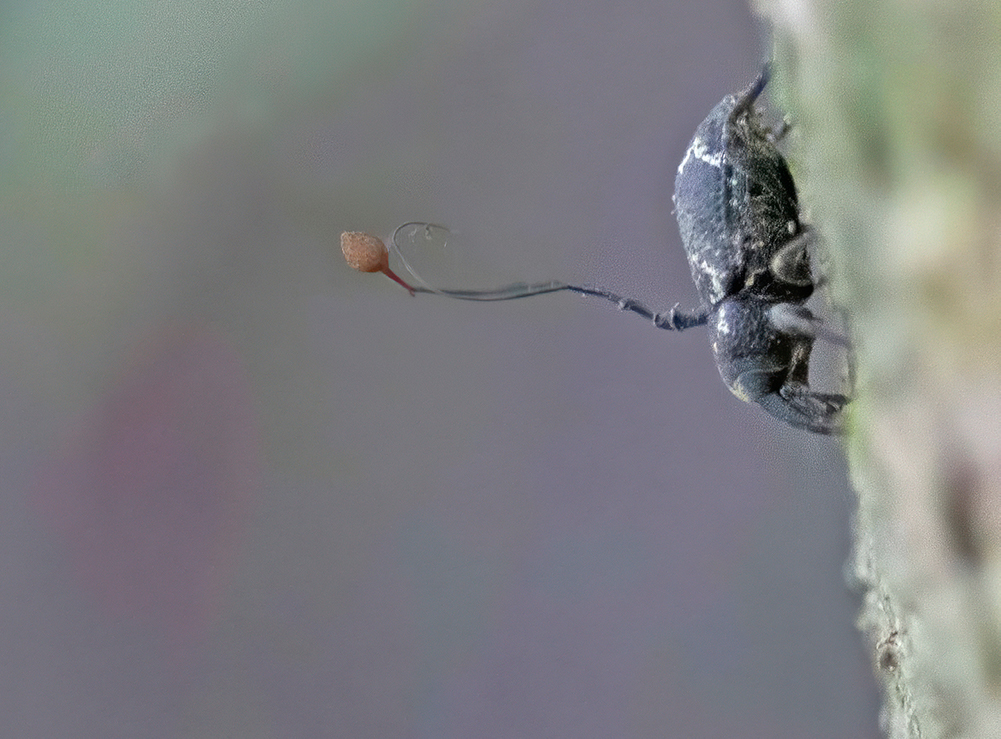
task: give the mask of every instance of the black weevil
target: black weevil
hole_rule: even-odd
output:
[[[695,317],[707,317],[714,356],[723,380],[738,398],[759,403],[768,412],[793,426],[821,433],[840,431],[846,396],[810,391],[808,380],[808,364],[819,322],[804,305],[814,290],[808,250],[810,235],[800,222],[797,195],[789,168],[774,144],[772,133],[760,123],[754,104],[768,80],[768,66],[740,95],[727,95],[698,127],[677,171],[674,200],[680,233],[703,306]]]
[[[485,301],[508,300],[559,291],[602,297],[651,320],[659,328],[678,331],[708,323],[713,352],[722,380],[739,399],[760,404],[765,410],[794,427],[825,434],[841,432],[847,396],[811,391],[807,371],[814,340],[818,335],[841,344],[845,340],[827,330],[805,305],[815,289],[809,258],[810,233],[800,222],[796,189],[787,164],[776,147],[772,132],[762,125],[754,104],[769,79],[769,66],[739,95],[727,95],[698,127],[677,170],[674,199],[679,229],[702,305],[697,310],[654,312],[638,301],[601,289],[554,281],[532,285],[520,283],[492,290],[439,289],[424,284],[399,248],[408,239],[412,247],[448,239],[448,228],[414,221],[397,227],[392,240],[398,256],[420,285],[408,285],[390,270],[386,248],[379,238],[355,231],[341,234],[342,252],[350,265],[365,272],[381,271],[413,292],[432,293],[465,300]]]

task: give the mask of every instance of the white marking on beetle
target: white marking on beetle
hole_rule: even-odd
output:
[[[685,166],[690,159],[694,158],[716,168],[720,168],[724,160],[724,152],[720,151],[710,154],[710,150],[707,144],[700,137],[695,137],[687,150],[683,159],[678,168],[678,175],[682,174]]]
[[[709,276],[712,284],[713,294],[714,301],[722,298],[723,294],[723,284],[721,275],[719,270],[709,264],[706,260],[702,260],[698,265],[702,273]]]
[[[752,402],[752,399],[749,393],[739,378],[737,378],[732,385],[728,385],[730,392],[743,402]]]
[[[729,334],[731,329],[726,317],[725,311],[721,311],[717,323],[717,329],[718,333],[725,334]]]

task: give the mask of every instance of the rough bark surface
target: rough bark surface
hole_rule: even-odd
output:
[[[846,444],[859,501],[853,573],[865,595],[859,624],[871,644],[874,666],[885,688],[883,723],[888,737],[1001,737],[1001,4],[994,2],[827,0],[758,0],[757,7],[775,26],[775,83],[772,93],[795,121],[789,151],[808,218],[827,240],[833,293],[850,317],[857,361],[856,395]]]

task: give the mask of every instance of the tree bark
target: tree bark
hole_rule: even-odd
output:
[[[871,644],[874,666],[884,686],[883,726],[890,737],[1001,737],[1001,4],[987,1],[757,0],[758,9],[775,25],[773,97],[795,123],[787,146],[807,217],[827,244],[832,295],[850,319],[857,372],[846,446],[858,502],[853,573],[865,595],[859,624]]]

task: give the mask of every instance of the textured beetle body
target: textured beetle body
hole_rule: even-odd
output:
[[[767,83],[767,69],[741,95],[727,95],[698,127],[676,174],[674,201],[681,237],[709,326],[711,344],[722,379],[737,397],[760,405],[789,424],[820,433],[840,431],[842,407],[848,402],[845,396],[811,392],[808,383],[808,366],[816,321],[803,304],[814,291],[808,251],[808,237],[799,219],[798,202],[793,178],[769,131],[760,122],[753,103]]]
[[[675,185],[676,216],[695,284],[704,303],[710,308],[746,289],[778,299],[806,300],[814,288],[804,244],[795,283],[784,279],[776,282],[771,263],[777,253],[802,234],[795,187],[788,166],[757,119],[752,104],[764,83],[761,77],[739,98],[730,94],[720,102],[698,128],[678,169]]]

